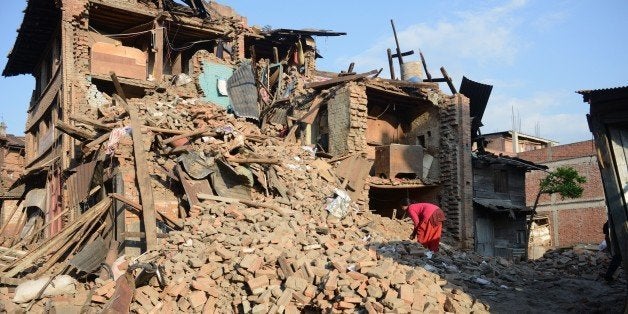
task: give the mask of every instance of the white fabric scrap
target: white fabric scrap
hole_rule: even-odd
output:
[[[334,192],[337,196],[326,206],[326,210],[333,216],[338,218],[342,218],[348,213],[351,203],[351,199],[348,194],[344,191],[336,188]]]
[[[125,136],[130,135],[132,130],[131,127],[127,126],[126,127],[122,127],[113,129],[110,134],[109,140],[106,145],[106,153],[110,155],[113,154],[118,146],[120,139]]]
[[[228,96],[227,83],[228,82],[224,79],[218,79],[217,82],[217,86],[218,92],[220,96]]]

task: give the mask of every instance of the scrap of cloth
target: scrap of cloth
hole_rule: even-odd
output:
[[[116,128],[111,131],[109,139],[106,145],[106,153],[110,155],[114,153],[118,146],[120,139],[125,136],[130,135],[132,131],[131,127],[127,126],[123,127]]]
[[[428,203],[415,203],[408,206],[408,213],[413,222],[417,241],[430,250],[434,252],[438,252],[440,239],[442,234],[442,223],[445,219],[445,216],[443,212],[438,206]]]

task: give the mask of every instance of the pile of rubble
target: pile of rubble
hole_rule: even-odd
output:
[[[161,289],[157,280],[137,289],[131,310],[139,313],[155,311],[211,312],[296,313],[305,310],[328,310],[352,312],[363,308],[372,313],[394,310],[401,312],[417,311],[484,312],[488,307],[436,275],[422,269],[399,264],[394,259],[378,254],[379,244],[388,242],[378,230],[383,228],[387,220],[368,213],[352,213],[341,219],[323,213],[322,208],[302,211],[293,211],[283,216],[274,211],[264,211],[241,205],[224,206],[213,204],[206,206],[201,216],[188,219],[184,230],[172,233],[163,249],[140,257],[137,262],[164,265],[167,284]],[[419,261],[425,252],[413,242],[411,252]],[[115,292],[112,284],[105,281],[100,289],[110,296]]]
[[[119,90],[110,98],[104,94],[96,96],[106,105],[91,108],[72,117],[78,126],[58,124],[57,128],[82,142],[83,162],[97,161],[104,164],[104,177],[113,164],[138,184],[139,192],[130,191],[128,195],[113,194],[95,203],[104,208],[110,197],[140,212],[145,207],[134,199],[144,199],[143,188],[150,187],[159,198],[168,193],[188,203],[188,209],[184,211],[155,209],[161,243],[158,248],[138,257],[111,261],[113,279],[103,273],[97,279],[92,275],[68,271],[66,262],[52,268],[46,260],[51,256],[69,258],[101,237],[109,239],[104,228],[98,228],[88,241],[63,246],[49,245],[32,255],[33,267],[16,269],[13,262],[2,269],[12,274],[34,279],[33,272],[52,276],[24,282],[14,291],[4,293],[2,303],[7,311],[19,309],[12,301],[20,303],[22,308],[38,310],[55,308],[59,311],[85,308],[118,310],[128,308],[137,313],[174,312],[233,312],[276,313],[315,310],[352,312],[363,309],[373,313],[394,310],[401,312],[419,311],[486,312],[488,307],[440,277],[421,268],[405,265],[386,255],[392,243],[399,242],[410,233],[410,226],[390,228],[398,223],[359,209],[346,195],[347,179],[337,175],[334,166],[350,156],[327,160],[318,157],[313,147],[290,143],[279,136],[289,131],[272,125],[262,128],[219,107],[203,101],[191,79],[182,74],[143,98],[125,98],[114,74],[113,79]],[[419,245],[408,241],[404,246],[414,259],[421,260],[425,252]],[[74,229],[82,231],[81,240],[93,227],[95,222],[78,219]],[[142,163],[154,179],[147,187],[140,170]],[[72,273],[81,283],[69,277],[61,290],[56,283],[66,273]],[[157,275],[148,280],[140,281],[147,273]],[[150,236],[147,229],[140,237]],[[45,243],[55,242],[56,236]]]

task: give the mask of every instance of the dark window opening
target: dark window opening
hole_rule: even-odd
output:
[[[438,204],[438,195],[441,189],[437,187],[429,187],[402,189],[392,188],[385,188],[371,187],[369,190],[369,207],[370,211],[383,217],[402,219],[409,216],[400,208],[400,201],[404,198],[409,198],[414,202],[418,203],[423,202]]]
[[[500,169],[493,171],[493,182],[494,192],[499,193],[508,193],[508,174],[507,170]]]

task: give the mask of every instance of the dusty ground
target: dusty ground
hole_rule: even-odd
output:
[[[622,267],[616,273],[617,280],[609,284],[602,278],[610,260],[608,253],[581,249],[553,251],[540,260],[514,263],[501,259],[483,257],[470,253],[456,250],[446,244],[455,242],[445,236],[440,252],[430,259],[424,258],[418,260],[414,257],[404,254],[401,248],[411,242],[401,237],[411,231],[410,222],[395,220],[388,229],[390,235],[400,239],[383,245],[380,254],[388,255],[400,263],[424,268],[439,275],[454,285],[461,287],[463,291],[489,305],[492,313],[622,313],[625,299],[627,295],[627,284]],[[485,284],[477,283],[477,277],[486,280]],[[390,250],[392,246],[398,250]]]
[[[606,283],[603,279],[564,278],[558,275],[553,277],[540,278],[516,287],[515,289],[488,289],[477,286],[469,286],[466,292],[490,304],[492,313],[578,313],[621,313],[623,308],[624,300],[626,293],[626,284],[624,280],[619,280],[611,284]]]

